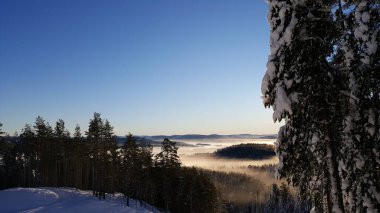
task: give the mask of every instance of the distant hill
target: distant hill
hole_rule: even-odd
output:
[[[212,134],[208,135],[196,134],[187,134],[185,135],[166,135],[144,136],[137,136],[137,142],[142,145],[146,145],[149,144],[154,147],[157,146],[161,146],[163,139],[167,138],[174,142],[176,142],[177,146],[195,146],[184,142],[180,142],[180,140],[206,140],[229,139],[276,139],[278,135],[274,134],[270,135],[247,134],[236,134],[224,135]],[[21,138],[13,136],[2,137],[8,141],[16,142]],[[124,136],[117,136],[117,142],[120,147],[124,142],[126,137]]]
[[[158,140],[153,140],[149,138],[141,137],[136,137],[137,139],[137,144],[142,145],[149,145],[153,147],[160,147],[163,140],[163,139]],[[4,137],[0,137],[7,141],[15,143],[16,143],[21,140],[20,137],[12,136],[8,136]],[[126,137],[124,136],[117,136],[116,138],[118,146],[122,146],[124,143],[126,139]],[[194,145],[183,142],[172,140],[172,141],[176,143],[176,145],[181,147],[190,146],[196,146]]]
[[[137,139],[137,144],[142,145],[149,145],[153,147],[157,147],[161,146],[163,139],[161,140],[154,140],[150,138],[140,137],[136,137]],[[117,139],[117,144],[120,146],[122,146],[124,143],[126,139],[126,137],[124,136],[118,136]],[[174,141],[173,139],[173,142],[175,142],[177,146],[182,146],[180,147],[189,146],[194,146],[194,145],[182,142]]]
[[[214,156],[227,158],[244,159],[249,159],[258,160],[263,159],[270,158],[275,156],[274,147],[273,145],[263,144],[255,144],[249,143],[251,144],[240,144],[227,147],[218,150],[214,152]]]
[[[270,135],[266,135],[248,134],[238,134],[224,135],[212,134],[208,135],[196,134],[187,134],[185,135],[169,135],[171,136],[166,135],[146,136],[144,136],[144,138],[154,140],[154,141],[158,140],[162,140],[165,138],[167,138],[171,140],[194,140],[215,139],[274,139],[278,136],[274,134]]]
[[[277,139],[277,135],[275,134],[273,135],[265,135],[260,137],[260,139]]]

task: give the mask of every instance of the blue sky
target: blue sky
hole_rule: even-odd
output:
[[[70,132],[78,123],[84,131],[94,111],[99,112],[110,121],[117,135],[123,135],[129,132],[140,135],[169,134],[186,134],[190,133],[211,134],[255,133],[259,134],[276,133],[279,125],[272,122],[272,109],[264,109],[260,96],[260,87],[269,50],[269,27],[266,20],[267,6],[265,0],[241,0],[237,1],[223,0],[115,0],[111,1],[81,0],[37,0],[33,1],[4,0],[0,2],[0,93],[1,101],[0,120],[4,125],[2,129],[10,133],[21,130],[25,123],[33,123],[38,114],[53,125],[59,118],[64,119]]]

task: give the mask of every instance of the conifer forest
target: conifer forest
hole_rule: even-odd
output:
[[[94,117],[90,120],[88,129],[83,136],[78,125],[72,135],[66,130],[64,121],[59,119],[53,127],[38,116],[33,126],[26,124],[18,137],[1,137],[0,146],[1,165],[0,163],[0,189],[15,187],[73,187],[78,189],[91,190],[98,199],[106,199],[106,193],[120,192],[126,196],[126,203],[129,207],[129,198],[142,200],[167,211],[178,212],[215,212],[217,205],[217,192],[213,184],[199,171],[195,169],[182,167],[177,152],[178,147],[174,143],[167,139],[162,142],[161,152],[153,156],[152,149],[149,145],[137,145],[135,136],[128,134],[123,145],[119,147],[110,122],[101,118],[100,113],[94,113]]]

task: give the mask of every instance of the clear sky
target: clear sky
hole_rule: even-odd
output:
[[[170,134],[220,134],[253,133],[262,134],[277,133],[279,125],[272,122],[272,109],[265,109],[262,104],[260,90],[261,82],[269,52],[269,27],[267,23],[267,3],[263,0],[117,0],[111,1],[99,0],[1,0],[0,6],[0,119],[4,130],[11,134],[15,131],[20,131],[26,123],[33,123],[39,114],[52,125],[60,118],[64,119],[71,133],[77,123],[84,130],[88,128],[88,123],[94,112],[99,112],[110,121],[117,135],[123,135],[129,132],[139,135]]]

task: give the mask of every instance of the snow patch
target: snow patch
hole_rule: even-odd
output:
[[[273,118],[274,121],[278,120],[280,121],[282,117],[283,113],[287,112],[292,115],[291,102],[282,86],[278,85],[277,84],[276,91],[276,97],[275,102],[273,108],[274,109]]]
[[[0,212],[6,213],[7,212],[17,212],[24,211],[41,208],[41,207],[46,206],[55,202],[59,199],[59,195],[52,191],[47,189],[35,188],[14,188],[0,191]]]
[[[366,10],[363,14],[362,12],[361,19],[363,23],[368,23],[370,19],[370,15]]]
[[[117,194],[113,195],[107,194],[105,200],[99,200],[93,196],[91,191],[86,191],[69,188],[53,188],[47,187],[45,188],[14,188],[0,191],[0,212],[4,213],[19,212],[52,212],[56,213],[65,212],[89,212],[94,213],[109,212],[130,213],[139,212],[143,213],[154,212],[160,212],[153,207],[147,204],[143,205],[146,207],[140,207],[139,200],[130,200],[130,207],[126,206],[126,200],[122,194]]]

